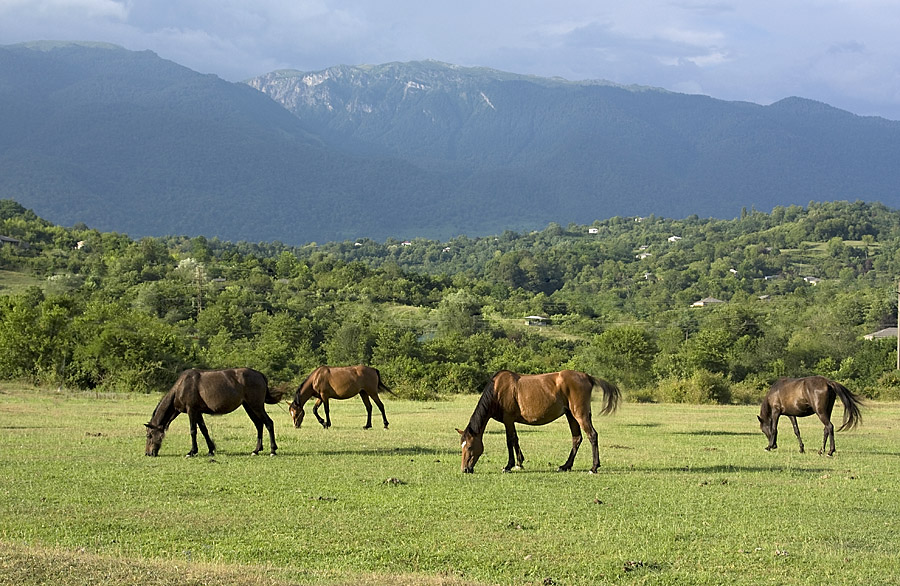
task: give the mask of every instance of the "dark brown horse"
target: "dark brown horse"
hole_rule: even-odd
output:
[[[572,433],[572,447],[567,461],[559,467],[559,471],[570,471],[582,439],[581,429],[587,434],[593,451],[592,473],[596,473],[599,465],[599,453],[597,433],[592,423],[591,406],[592,387],[600,387],[603,392],[603,406],[600,412],[603,416],[612,413],[617,409],[621,396],[618,386],[579,371],[567,370],[550,374],[522,375],[505,370],[495,374],[486,386],[465,430],[457,430],[461,436],[462,458],[462,472],[471,474],[484,449],[483,436],[488,419],[495,419],[505,425],[509,461],[503,470],[507,472],[515,467],[522,468],[524,457],[520,449],[515,424],[544,425],[565,415]]]
[[[363,365],[339,367],[319,366],[300,384],[289,409],[295,427],[300,428],[304,417],[304,405],[312,396],[316,397],[313,413],[321,425],[326,429],[331,426],[329,403],[330,398],[340,400],[351,398],[359,394],[367,411],[367,420],[364,430],[372,427],[372,401],[376,404],[381,412],[385,430],[389,425],[385,412],[384,406],[378,395],[379,390],[392,391],[382,382],[379,370]],[[322,419],[318,412],[319,405],[324,405],[326,420]]]
[[[149,423],[145,424],[147,431],[146,456],[157,456],[166,431],[173,420],[181,413],[187,413],[189,417],[192,447],[187,456],[192,457],[198,453],[197,432],[198,426],[206,440],[210,457],[215,453],[215,446],[209,434],[203,418],[204,414],[218,415],[230,413],[242,405],[257,429],[258,440],[253,454],[257,455],[262,449],[262,427],[266,427],[269,431],[271,455],[275,455],[277,450],[273,422],[266,412],[264,404],[276,404],[281,400],[282,394],[269,388],[266,377],[260,372],[247,368],[204,370],[190,369],[181,373],[173,386],[156,407]]]
[[[843,423],[839,430],[852,429],[862,421],[859,409],[861,400],[841,384],[821,376],[812,376],[803,378],[783,378],[778,380],[767,393],[762,403],[759,417],[760,428],[769,440],[766,450],[777,449],[777,428],[779,417],[784,414],[790,419],[800,446],[800,453],[805,452],[796,418],[816,414],[824,425],[823,445],[818,454],[824,453],[826,444],[830,438],[830,450],[826,453],[829,457],[835,452],[834,431],[831,416],[836,397],[840,398],[844,406]]]

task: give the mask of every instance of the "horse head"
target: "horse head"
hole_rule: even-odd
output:
[[[464,431],[457,429],[461,437],[461,446],[462,454],[461,471],[464,473],[473,473],[476,464],[483,452],[484,448],[482,436],[474,434],[468,429]]]
[[[295,400],[290,404],[289,408],[289,412],[291,416],[295,428],[300,428],[305,414],[302,406]]]
[[[775,426],[773,418],[767,414],[763,414],[758,417],[761,430],[764,434],[769,442],[769,445],[764,449],[769,450],[777,448],[775,444]]]
[[[148,422],[145,426],[147,429],[147,438],[145,451],[145,455],[153,457],[157,456],[161,446],[166,431],[165,427],[158,426]]]

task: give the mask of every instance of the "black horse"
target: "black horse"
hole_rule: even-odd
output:
[[[269,389],[266,377],[260,372],[247,368],[203,371],[192,368],[181,373],[173,386],[156,407],[149,423],[145,424],[147,429],[146,456],[157,456],[166,431],[173,420],[181,413],[187,413],[190,421],[192,447],[187,456],[192,457],[198,453],[197,432],[198,426],[206,440],[210,457],[215,453],[215,446],[209,434],[203,419],[203,414],[219,415],[229,413],[242,405],[257,428],[258,442],[253,454],[257,455],[262,449],[262,431],[263,425],[269,430],[271,455],[275,455],[277,450],[273,422],[266,412],[264,404],[276,404],[282,399],[282,393]]]
[[[860,399],[841,384],[821,376],[812,376],[803,378],[781,378],[770,389],[763,400],[759,417],[760,428],[769,440],[766,450],[777,449],[777,428],[779,417],[784,414],[789,418],[800,445],[800,453],[805,452],[796,418],[816,414],[824,425],[823,447],[818,454],[824,453],[826,444],[830,438],[830,450],[826,453],[829,457],[835,452],[834,431],[831,416],[836,397],[840,397],[844,406],[843,425],[837,430],[852,429],[861,422],[859,407],[862,403]]]

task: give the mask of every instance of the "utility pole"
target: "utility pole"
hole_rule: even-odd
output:
[[[196,269],[196,276],[198,291],[197,295],[198,315],[203,309],[203,301],[202,297],[203,293],[203,286],[205,277],[203,268],[202,264],[198,263]]]

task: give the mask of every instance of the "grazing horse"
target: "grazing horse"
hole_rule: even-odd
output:
[[[385,412],[384,406],[378,395],[380,389],[392,394],[392,391],[383,383],[378,369],[363,365],[339,367],[319,366],[300,384],[289,409],[295,427],[300,428],[304,417],[303,405],[313,396],[317,396],[313,412],[320,424],[326,429],[331,426],[329,403],[330,399],[341,400],[351,398],[359,394],[367,411],[367,420],[364,429],[372,428],[372,406],[370,400],[377,405],[381,413],[385,430],[389,425]],[[322,419],[318,412],[319,405],[324,405],[326,420]]]
[[[557,471],[570,471],[582,439],[582,429],[587,433],[593,452],[592,473],[596,473],[599,465],[599,453],[597,433],[592,423],[591,408],[591,395],[593,387],[598,386],[603,390],[603,406],[600,414],[606,415],[616,411],[621,398],[620,391],[616,385],[579,371],[565,370],[560,372],[534,375],[522,375],[504,369],[495,374],[486,386],[465,430],[457,430],[461,436],[462,458],[462,473],[471,473],[484,450],[483,437],[488,419],[495,419],[505,425],[509,461],[502,471],[522,468],[524,457],[520,449],[515,424],[545,425],[565,414],[572,434],[572,448],[567,460]]]
[[[861,422],[859,407],[862,403],[860,399],[841,384],[821,376],[812,376],[803,378],[781,378],[770,389],[763,400],[758,418],[761,429],[770,442],[765,450],[777,449],[777,428],[779,417],[784,414],[790,419],[800,446],[800,453],[805,452],[796,418],[816,414],[824,425],[823,445],[818,454],[824,453],[826,444],[830,438],[830,450],[826,453],[829,457],[835,452],[834,431],[831,416],[836,397],[840,397],[844,407],[843,423],[839,430],[852,429]]]
[[[161,400],[154,411],[149,423],[145,424],[147,431],[146,456],[157,456],[166,431],[173,420],[181,413],[187,413],[189,417],[192,447],[187,456],[192,457],[198,453],[197,432],[198,426],[206,441],[210,456],[214,455],[215,446],[209,434],[203,418],[204,414],[220,415],[230,413],[242,405],[257,428],[257,444],[253,454],[257,455],[262,449],[262,429],[264,425],[269,431],[271,455],[275,455],[277,450],[273,422],[266,412],[264,404],[276,404],[282,399],[282,393],[269,389],[266,377],[260,372],[247,368],[221,370],[204,370],[190,369],[181,373],[170,390]]]

